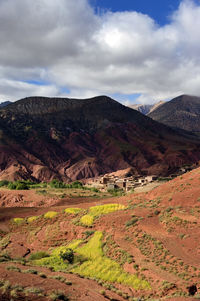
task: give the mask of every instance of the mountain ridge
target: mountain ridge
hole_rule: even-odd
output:
[[[73,181],[79,179],[92,178],[107,173],[131,167],[135,174],[150,174],[165,175],[173,172],[183,165],[196,163],[200,158],[199,141],[195,141],[195,137],[178,133],[172,129],[153,120],[136,111],[129,108],[106,96],[100,96],[83,100],[33,97],[22,99],[0,110],[0,179],[31,179],[39,181],[48,181],[55,178],[65,181]]]
[[[181,129],[195,133],[200,134],[200,97],[189,95],[184,94],[177,97],[159,107],[152,112],[148,114],[149,117],[157,121],[174,128]]]

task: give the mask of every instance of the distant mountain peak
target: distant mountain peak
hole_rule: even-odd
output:
[[[130,105],[129,107],[140,112],[145,115],[147,115],[151,112],[153,112],[153,111],[164,103],[165,103],[164,101],[160,101],[154,104],[140,104]]]
[[[196,96],[188,95],[184,94],[179,96],[164,104],[148,114],[149,117],[164,124],[172,127],[181,129],[195,133],[200,133],[200,97]]]
[[[7,101],[5,101],[0,103],[0,108],[3,108],[7,106],[13,102]]]

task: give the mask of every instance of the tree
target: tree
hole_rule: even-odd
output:
[[[74,259],[74,253],[72,249],[70,248],[66,249],[65,251],[61,251],[60,253],[60,257],[64,260],[67,260],[70,264],[73,263]]]

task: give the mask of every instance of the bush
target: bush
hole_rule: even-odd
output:
[[[66,301],[70,300],[69,299],[62,291],[53,291],[50,295],[50,299],[53,301],[61,300]]]
[[[17,182],[16,189],[17,190],[28,190],[29,188],[27,184],[23,182],[19,182],[18,184]]]
[[[123,189],[116,188],[114,189],[109,189],[106,191],[114,196],[121,196],[125,195],[125,193]]]
[[[16,183],[14,182],[10,182],[7,187],[9,188],[7,189],[15,190],[16,188]]]
[[[132,219],[126,222],[126,226],[128,227],[134,225],[138,222],[138,218],[137,217],[133,217]]]
[[[49,183],[50,187],[55,188],[66,188],[66,187],[65,183],[62,182],[55,179],[53,180]]]
[[[7,186],[9,183],[9,181],[5,180],[1,180],[0,183],[0,187]]]
[[[93,230],[88,230],[84,232],[84,233],[86,237],[87,238],[92,235],[93,235],[95,231]]]
[[[28,190],[29,188],[26,182],[24,181],[17,181],[13,182],[9,182],[7,187],[9,188],[7,189],[16,190]]]
[[[26,269],[28,270],[23,270],[23,273],[32,274],[37,275],[38,273],[38,271],[33,269]]]
[[[83,184],[79,181],[76,181],[71,184],[71,188],[83,188]]]
[[[61,251],[60,254],[61,259],[65,260],[63,261],[67,260],[71,265],[73,263],[74,259],[74,253],[72,249],[70,248],[66,249],[65,251]]]

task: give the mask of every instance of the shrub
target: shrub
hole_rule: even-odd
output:
[[[23,270],[23,273],[33,274],[37,275],[38,273],[38,271],[33,269],[26,269],[28,270]]]
[[[20,182],[16,184],[16,190],[28,190],[29,188],[27,184],[23,182]]]
[[[15,266],[14,266],[10,265],[12,266],[7,266],[6,268],[8,271],[21,272],[21,269]]]
[[[24,181],[17,181],[13,182],[9,182],[7,186],[9,188],[7,189],[16,190],[27,190],[29,189],[28,184]]]
[[[90,188],[90,190],[97,193],[100,192],[99,189],[98,189],[94,187]]]
[[[45,216],[43,217],[48,218],[53,218],[57,216],[58,214],[58,212],[53,211],[49,211],[43,215]]]
[[[31,260],[37,260],[42,258],[49,257],[49,254],[44,251],[39,251],[35,253],[32,253],[29,258]]]
[[[88,230],[84,232],[84,233],[86,237],[87,238],[93,234],[94,234],[95,231],[93,230]]]
[[[43,289],[38,287],[28,287],[24,289],[26,295],[27,294],[36,294],[37,295],[42,293],[43,291]]]
[[[15,190],[16,188],[16,183],[14,183],[10,182],[7,187],[9,188],[7,189]]]
[[[123,189],[118,189],[114,188],[116,189],[109,189],[106,191],[114,196],[121,196],[125,195],[125,193]]]
[[[74,253],[72,249],[70,248],[66,249],[65,251],[61,251],[60,253],[60,257],[65,261],[66,260],[71,264],[73,263],[74,259]]]
[[[11,261],[11,257],[7,254],[3,254],[1,255],[0,256],[0,263],[3,262]]]
[[[9,181],[5,180],[1,180],[0,183],[0,187],[7,186],[9,183]]]
[[[47,278],[47,275],[41,272],[37,274],[42,278]]]
[[[55,188],[66,188],[65,182],[64,184],[63,182],[56,180],[58,179],[55,179],[53,180],[49,183],[50,187]]]
[[[132,219],[126,222],[126,226],[128,227],[134,225],[138,222],[138,218],[137,217],[133,217]]]
[[[76,181],[71,184],[71,188],[83,188],[83,184],[79,181]]]
[[[70,299],[61,291],[60,291],[56,290],[58,291],[54,291],[49,295],[51,296],[49,296],[52,301],[63,300],[63,301],[67,301]]]

